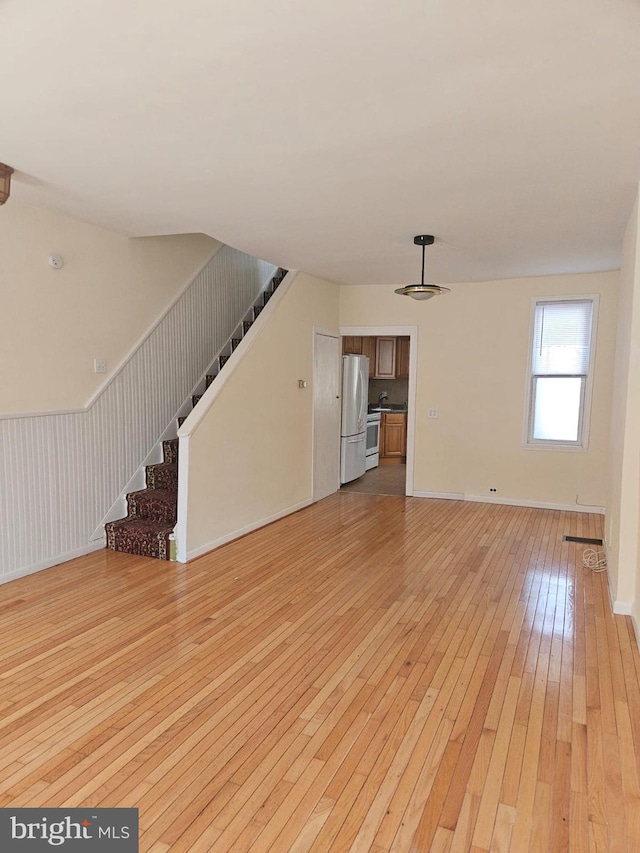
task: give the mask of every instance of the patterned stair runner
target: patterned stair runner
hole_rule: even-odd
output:
[[[107,547],[114,550],[165,560],[170,560],[170,535],[173,531],[177,517],[178,457],[178,439],[163,442],[163,463],[147,466],[146,471],[146,489],[127,495],[128,514],[126,518],[110,522],[106,525]]]

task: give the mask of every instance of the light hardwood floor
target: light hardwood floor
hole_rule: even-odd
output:
[[[357,479],[342,486],[340,491],[369,494],[391,494],[404,496],[406,492],[406,464],[397,464],[381,465],[368,471]]]
[[[134,806],[140,808],[141,851],[315,851],[508,851],[525,852],[640,851],[640,663],[629,618],[611,615],[605,576],[581,567],[583,546],[563,542],[563,535],[602,536],[599,516],[481,504],[340,493],[183,567],[104,551],[0,587],[1,649],[0,806]]]

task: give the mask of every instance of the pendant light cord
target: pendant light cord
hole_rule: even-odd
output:
[[[422,247],[422,264],[421,281],[421,285],[424,285],[424,279],[425,257],[425,244],[423,244]]]

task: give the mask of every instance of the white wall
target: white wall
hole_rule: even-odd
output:
[[[188,438],[188,467],[179,470],[188,494],[186,543],[178,543],[189,558],[310,502],[312,497],[313,355],[313,326],[338,330],[338,286],[304,274],[298,274],[275,308],[249,350],[243,354],[229,380],[217,395],[206,415],[191,430],[187,422],[180,433]],[[308,381],[305,390],[298,387],[299,378]]]
[[[616,612],[634,615],[637,632],[640,627],[640,611],[637,605],[639,568],[640,499],[640,219],[637,198],[623,241],[613,407],[611,435],[612,457],[606,531],[608,550],[609,582]]]
[[[178,410],[274,271],[274,266],[223,246],[153,329],[115,377],[88,409],[69,413],[0,418],[0,582],[59,563],[103,545],[103,539],[91,544],[93,532],[174,417]]]
[[[618,273],[556,276],[451,285],[452,293],[421,303],[395,294],[392,287],[343,286],[340,290],[340,326],[418,326],[417,383],[415,421],[414,491],[418,493],[453,494],[489,499],[491,486],[497,488],[497,499],[577,508],[581,505],[604,507],[607,496],[609,423],[615,333]],[[526,407],[532,297],[586,294],[600,293],[600,304],[589,450],[585,452],[531,450],[523,448],[523,429]],[[427,419],[429,408],[438,408],[438,419]]]
[[[3,371],[0,386],[0,414],[55,411],[81,408],[103,387],[135,345],[221,245],[205,235],[194,234],[165,237],[131,239],[64,216],[9,200],[0,210],[0,296],[2,303],[2,334],[0,338],[0,362]],[[47,264],[50,253],[58,253],[64,257],[64,268],[56,270]],[[108,372],[102,375],[94,373],[94,358],[107,358]]]

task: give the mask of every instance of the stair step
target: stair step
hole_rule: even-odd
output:
[[[212,383],[215,379],[217,374],[208,374],[206,377],[206,387],[208,388]]]
[[[178,417],[177,422],[178,424],[178,428],[180,428],[186,420],[186,416],[180,416],[182,417]]]
[[[127,494],[128,517],[143,519],[154,522],[161,522],[171,526],[175,525],[177,518],[177,490],[163,489],[145,489]]]
[[[243,322],[243,334],[246,335],[250,328],[253,324],[254,320],[246,320],[244,321]]]
[[[178,484],[178,467],[177,462],[165,462],[146,466],[146,485],[148,489],[157,490],[171,490],[176,491]]]
[[[164,462],[178,462],[178,450],[179,442],[177,438],[176,439],[166,440],[162,442]]]
[[[195,407],[202,397],[203,395],[201,394],[197,394],[199,395],[193,395],[192,398],[192,406]]]
[[[137,518],[125,518],[108,523],[105,527],[107,536],[107,547],[112,550],[164,560],[170,560],[170,548],[169,537],[173,530],[173,524],[159,523]]]
[[[263,294],[263,305],[266,305],[272,295],[272,291],[268,290],[265,290]]]
[[[220,368],[224,367],[225,363],[226,364],[230,357],[229,355],[222,355],[220,356],[219,357],[219,362]]]
[[[257,319],[258,315],[261,313],[263,306],[258,304],[259,305],[254,305],[253,310],[254,315],[254,319]]]
[[[238,347],[241,342],[241,338],[232,338],[231,341],[231,346],[233,352],[237,347]]]

